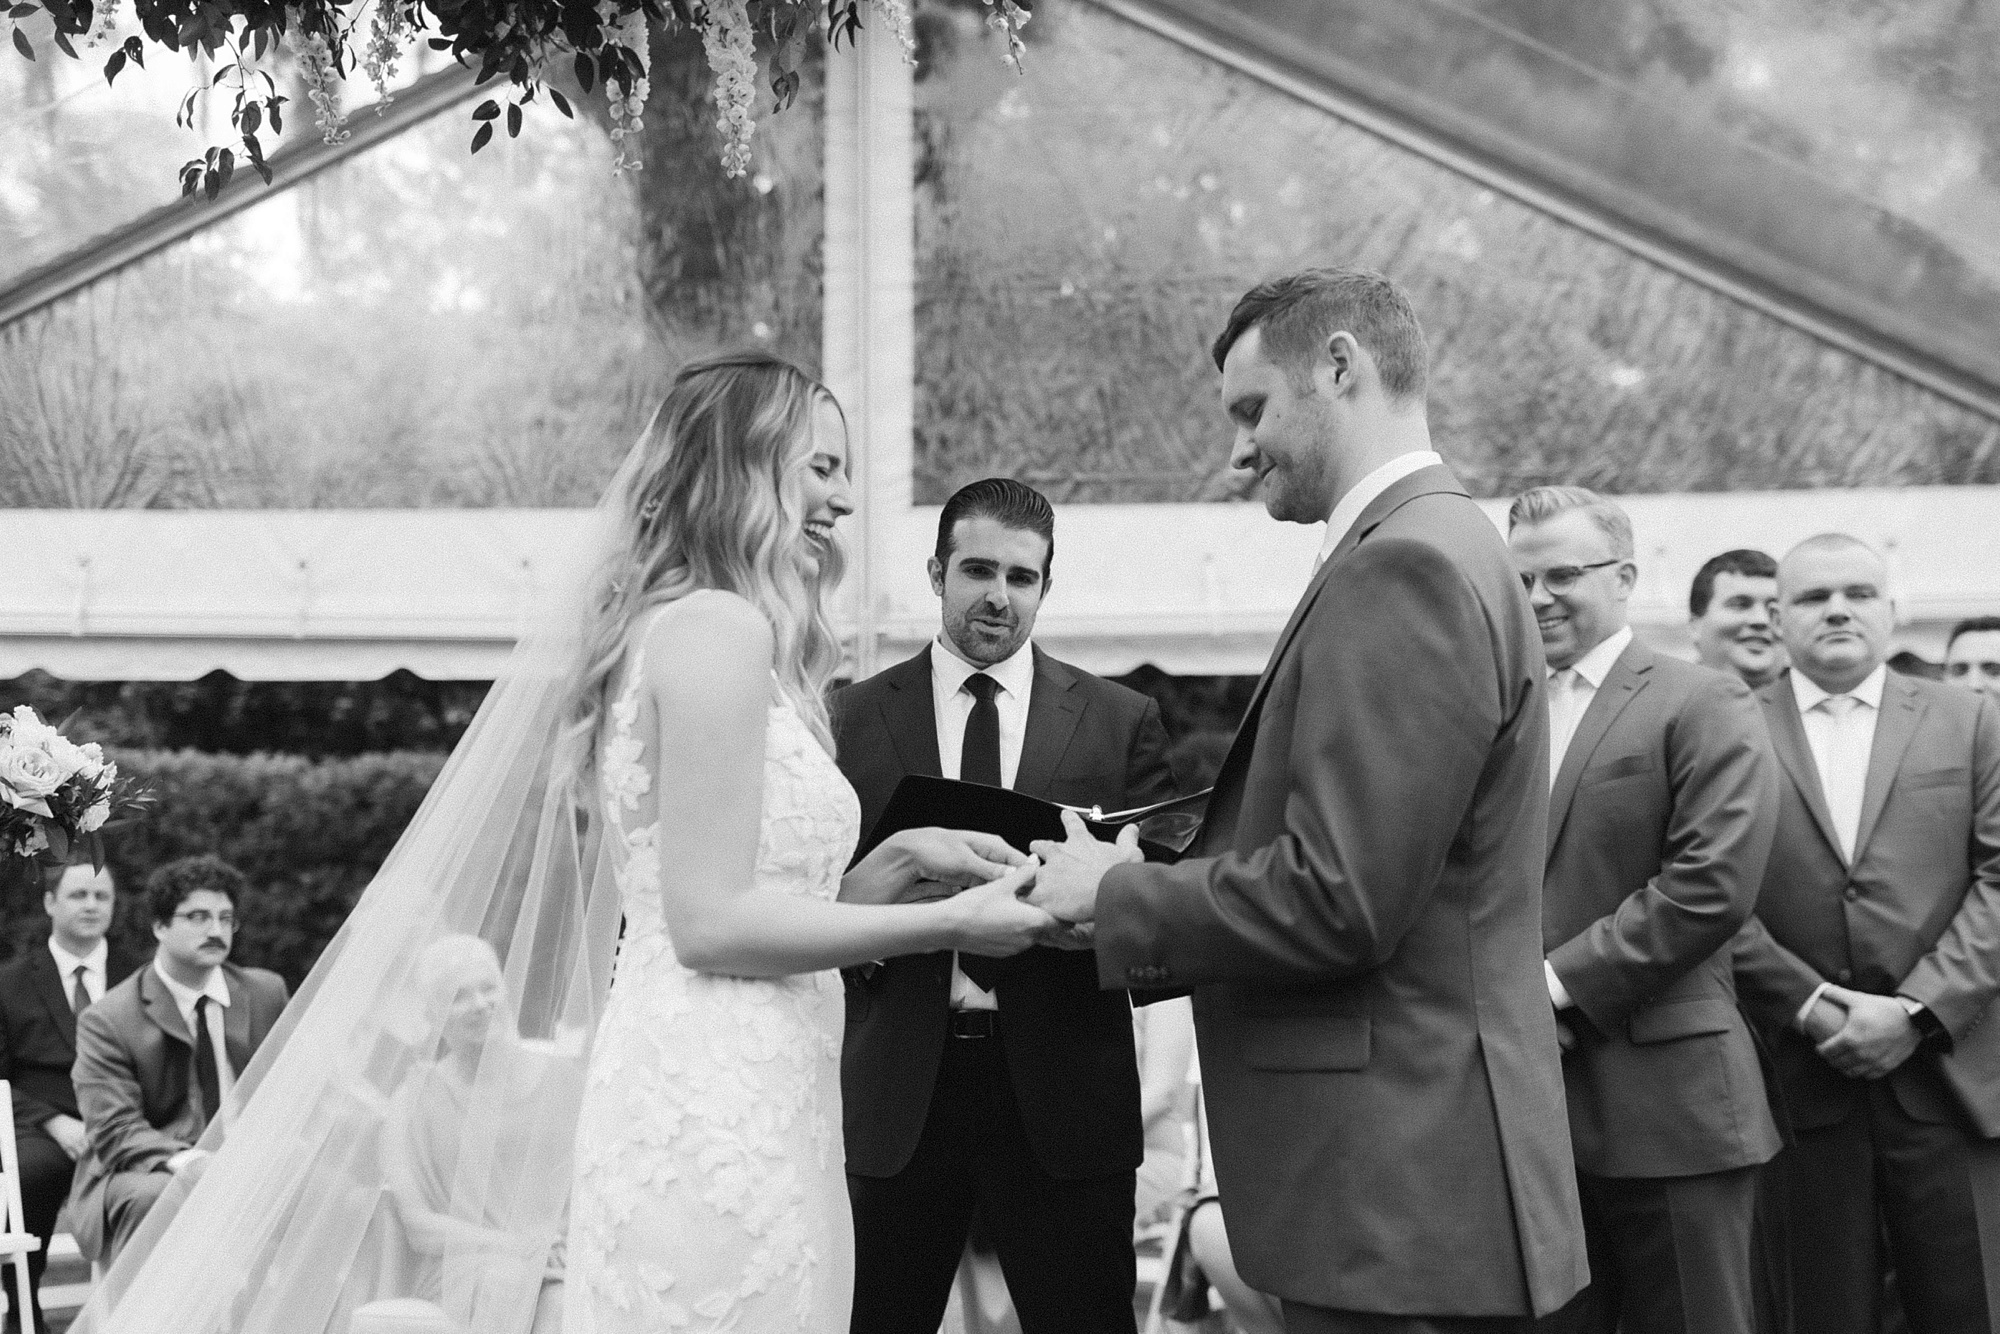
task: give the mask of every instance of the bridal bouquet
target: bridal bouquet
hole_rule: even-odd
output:
[[[8,715],[0,715],[0,857],[34,858],[56,863],[66,862],[75,843],[87,839],[95,862],[102,865],[101,829],[114,817],[138,812],[153,799],[141,782],[119,776],[116,764],[107,760],[96,743],[75,744],[24,704]]]

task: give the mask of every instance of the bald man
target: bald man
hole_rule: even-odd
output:
[[[1883,1262],[1892,1257],[1912,1334],[1990,1334],[2000,1310],[2000,1023],[1985,1021],[2000,986],[2000,705],[1984,695],[1885,671],[1894,614],[1880,554],[1854,538],[1831,533],[1802,542],[1779,563],[1777,619],[1793,668],[1759,693],[1769,733],[1785,773],[1776,841],[1738,959],[1738,993],[1774,1036],[1776,1069],[1798,1138],[1775,1165],[1788,1204],[1797,1329],[1815,1334],[1873,1334],[1878,1327]]]

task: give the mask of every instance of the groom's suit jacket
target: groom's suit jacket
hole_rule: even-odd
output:
[[[1438,1316],[1514,1316],[1556,1310],[1588,1281],[1553,1012],[1543,976],[1541,914],[1549,740],[1543,657],[1533,616],[1501,537],[1443,466],[1402,478],[1367,507],[1312,580],[1275,650],[1217,780],[1197,854],[1173,866],[1117,865],[1105,876],[1096,905],[1096,953],[1104,986],[1192,986],[1214,1157],[1238,1268],[1250,1285],[1299,1304],[1346,1311]]]
[[[1099,991],[1092,953],[1035,947],[1005,962],[995,992],[1004,1019],[999,1030],[1026,1135],[1040,1165],[1057,1178],[1078,1179],[1132,1169],[1141,1161],[1143,1145],[1130,1007],[1125,990]],[[941,952],[891,959],[862,982],[850,981],[842,1073],[848,1171],[864,1176],[893,1177],[909,1162],[923,1130],[947,1034],[952,954]],[[1061,663],[1037,649],[1025,735],[1014,790],[1056,802],[1123,810],[1173,797],[1175,790],[1159,708],[1146,696]],[[839,764],[859,795],[863,830],[871,829],[898,782],[908,773],[941,777],[929,646],[914,657],[837,693],[833,710]]]
[[[1788,1112],[1802,1130],[1838,1124],[1864,1092],[1822,1058],[1791,1021],[1822,979],[1868,993],[1905,995],[1927,1006],[1949,1036],[1948,1050],[1922,1049],[1885,1079],[1908,1115],[1927,1122],[1968,1118],[1982,1138],[2000,1138],[2000,1026],[1991,1010],[2000,988],[2000,709],[1981,695],[1891,672],[1887,674],[1866,779],[1853,861],[1843,858],[1788,673],[1759,692],[1768,729],[1785,773],[1777,837],[1752,922],[1738,945],[1738,980],[1746,1006],[1774,1038],[1774,1057]]]
[[[1543,896],[1545,949],[1576,1010],[1567,1012],[1578,1040],[1562,1061],[1578,1170],[1602,1177],[1659,1178],[1714,1173],[1765,1162],[1780,1148],[1752,1035],[1737,1006],[1728,944],[1753,910],[1777,825],[1779,772],[1757,704],[1740,679],[1661,655],[1635,639],[1622,651],[1583,715],[1554,779]]]

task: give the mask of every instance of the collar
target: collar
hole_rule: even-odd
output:
[[[1627,625],[1596,645],[1570,667],[1578,676],[1587,681],[1593,690],[1600,689],[1613,666],[1634,639],[1633,630]],[[1558,673],[1552,668],[1549,673],[1552,678]]]
[[[204,994],[226,1009],[230,1003],[229,991],[223,969],[219,966],[212,971],[204,987],[198,990],[187,987],[170,977],[160,965],[156,955],[153,965],[154,972],[164,984],[180,1009],[185,1013],[191,1013],[198,999]]]
[[[1396,482],[1426,467],[1443,465],[1442,456],[1434,451],[1412,451],[1392,459],[1366,476],[1339,499],[1328,518],[1326,532],[1319,555],[1322,562],[1330,556],[1366,508]]]
[[[1832,695],[1799,670],[1793,669],[1790,674],[1798,710],[1803,716]],[[1879,712],[1886,683],[1887,664],[1880,664],[1850,691],[1845,692]]]
[[[102,973],[107,969],[108,955],[108,944],[106,938],[100,938],[88,953],[81,956],[73,955],[58,944],[52,934],[48,941],[49,950],[66,985],[73,979],[75,970],[80,966],[94,973]]]
[[[982,671],[994,679],[1007,694],[1025,700],[1031,691],[1034,674],[1033,639],[1026,640],[1008,659],[984,668],[973,666],[962,659],[940,639],[933,646],[931,655],[934,694],[937,700],[949,699],[957,694],[970,676]]]

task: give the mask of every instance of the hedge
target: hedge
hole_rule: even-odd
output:
[[[184,854],[215,853],[242,870],[250,884],[232,957],[237,961],[274,969],[296,990],[404,829],[447,758],[437,753],[392,752],[316,761],[293,755],[226,755],[190,751],[125,750],[112,752],[123,770],[153,780],[159,801],[148,817],[107,833],[108,860],[120,889],[113,936],[138,953],[150,955],[154,943],[142,886],[152,869]],[[36,880],[18,873],[0,905],[0,945],[9,954],[44,941],[48,927]]]

